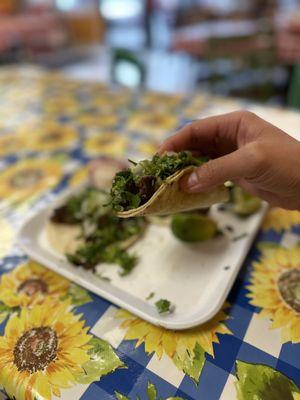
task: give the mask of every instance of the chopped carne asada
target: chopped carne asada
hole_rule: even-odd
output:
[[[114,179],[111,191],[111,205],[114,210],[119,211],[125,211],[136,208],[146,203],[152,197],[156,190],[160,187],[164,180],[183,168],[191,166],[199,166],[205,162],[205,158],[194,157],[191,152],[185,151],[174,154],[154,155],[151,160],[143,160],[138,163],[132,162],[133,167],[126,169],[117,173]]]

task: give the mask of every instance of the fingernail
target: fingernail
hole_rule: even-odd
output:
[[[199,185],[199,181],[198,176],[196,172],[192,172],[189,176],[187,182],[186,186],[187,185],[190,189],[191,188],[197,185],[198,183]]]

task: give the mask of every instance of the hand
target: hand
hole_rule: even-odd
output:
[[[181,183],[181,189],[192,193],[206,191],[229,180],[244,188],[248,192],[267,201],[272,205],[290,209],[300,209],[300,142],[285,133],[252,113],[245,111],[238,111],[231,113],[196,121],[186,126],[176,134],[165,141],[160,148],[158,152],[190,150],[204,156],[208,154],[212,159],[197,169],[191,174],[182,178]]]

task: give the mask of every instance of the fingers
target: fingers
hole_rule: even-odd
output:
[[[241,121],[249,113],[242,111],[235,112],[207,118],[193,122],[187,125],[177,133],[165,141],[159,149],[160,154],[167,151],[173,151],[177,152],[181,150],[196,150],[202,154],[200,155],[209,155],[213,157],[223,155],[236,150],[237,146],[237,137]]]
[[[182,190],[192,193],[203,192],[216,186],[220,185],[229,180],[236,181],[253,174],[258,165],[255,159],[252,159],[250,150],[246,146],[242,148],[222,157],[217,158],[206,163],[196,169],[192,173],[187,176],[184,176],[181,181],[181,186]]]
[[[271,206],[276,207],[280,207],[286,209],[295,210],[299,209],[299,204],[298,200],[294,197],[284,197],[266,190],[256,188],[255,186],[246,182],[241,182],[240,185],[241,187],[254,196],[258,197],[268,202]]]

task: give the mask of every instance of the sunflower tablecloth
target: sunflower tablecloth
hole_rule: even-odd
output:
[[[247,107],[296,136],[300,129],[300,115],[294,112],[263,107],[197,93],[191,96],[172,96],[155,93],[110,89],[102,85],[69,80],[61,75],[31,68],[11,68],[0,71],[0,332],[0,398],[22,399],[143,400],[173,399],[196,400],[285,400],[300,399],[300,212],[272,209],[268,214],[229,296],[221,311],[210,321],[199,327],[181,332],[168,331],[149,324],[28,259],[15,243],[15,232],[26,218],[50,202],[63,190],[81,183],[87,178],[87,162],[104,154],[119,157],[137,157],[151,155],[164,137],[193,118]]]

